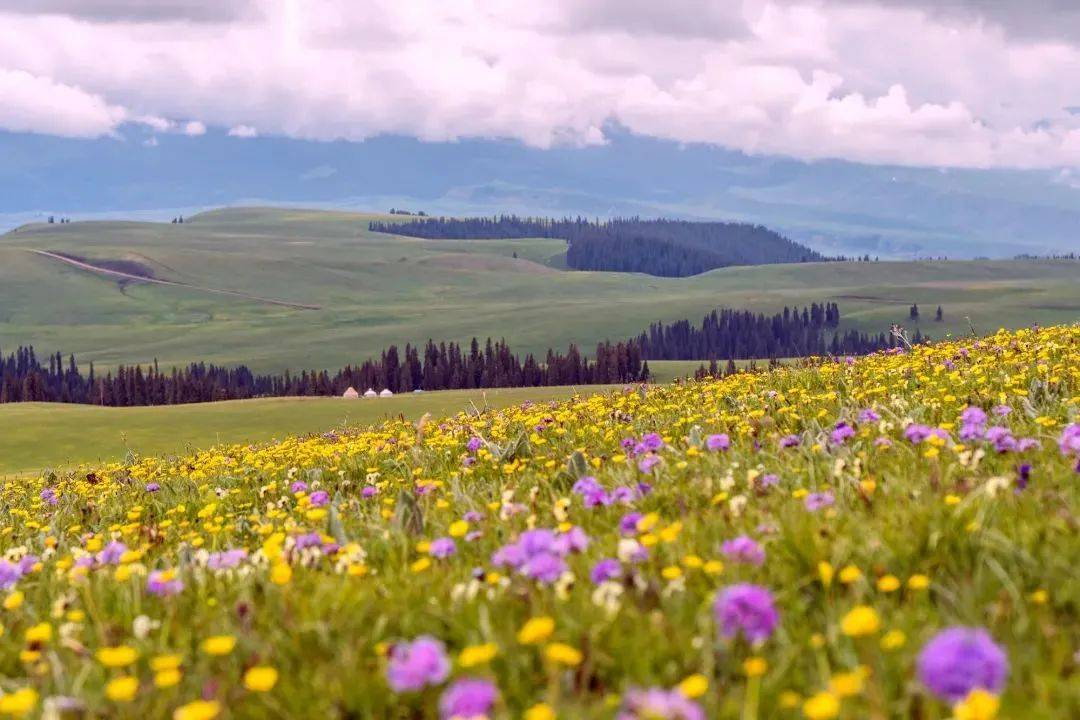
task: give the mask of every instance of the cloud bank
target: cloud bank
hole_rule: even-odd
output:
[[[151,131],[199,136],[211,125],[243,138],[269,134],[316,140],[358,140],[388,132],[437,141],[479,137],[511,138],[536,147],[601,144],[613,123],[639,134],[679,141],[709,143],[753,153],[919,166],[1046,168],[1080,166],[1080,116],[1066,109],[1080,105],[1080,13],[1063,0],[956,2],[944,9],[928,0],[551,0],[540,4],[505,0],[214,0],[34,0],[0,0],[0,130],[86,137],[116,134],[125,123],[139,122]]]

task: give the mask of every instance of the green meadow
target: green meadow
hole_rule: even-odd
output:
[[[0,350],[28,342],[43,352],[71,352],[102,367],[157,360],[165,367],[197,360],[248,365],[257,371],[337,367],[362,360],[390,345],[504,336],[517,352],[541,352],[573,342],[590,351],[596,341],[634,336],[654,321],[697,320],[717,306],[773,311],[814,301],[836,301],[842,310],[842,328],[879,332],[898,322],[908,325],[908,306],[918,302],[923,316],[918,329],[935,337],[969,332],[968,317],[979,333],[1003,327],[1071,322],[1080,317],[1080,264],[1074,261],[957,261],[806,264],[727,268],[688,278],[663,278],[634,274],[566,271],[564,265],[565,246],[561,240],[471,241],[426,241],[368,232],[367,223],[376,215],[284,209],[228,209],[201,214],[180,225],[133,222],[92,222],[27,226],[0,237]],[[35,249],[78,255],[91,261],[136,261],[164,280],[318,307],[317,311],[298,309],[183,287],[121,282],[30,252]],[[939,303],[946,310],[943,324],[930,319]]]
[[[171,455],[224,443],[259,442],[312,433],[367,426],[388,419],[402,417],[415,421],[428,412],[434,417],[447,417],[459,412],[568,398],[576,393],[589,394],[599,386],[524,388],[447,391],[365,400],[347,400],[336,398],[277,398],[157,407],[110,408],[50,403],[17,403],[0,405],[0,476],[82,464],[123,460],[129,452],[141,455]]]

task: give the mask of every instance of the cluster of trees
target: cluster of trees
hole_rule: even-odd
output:
[[[619,218],[603,221],[579,218],[550,219],[504,215],[478,218],[429,218],[404,222],[371,222],[369,228],[374,231],[432,239],[559,238],[568,242],[566,264],[573,269],[648,273],[652,275],[675,277],[689,276],[726,266],[823,261],[827,258],[762,226],[742,223],[700,222],[661,219]]]
[[[68,224],[71,222],[70,218],[60,217],[62,218],[57,219],[54,215],[49,215],[47,221],[48,224]]]
[[[885,334],[869,335],[853,331],[843,333],[835,332],[840,320],[840,311],[835,303],[813,303],[807,308],[785,307],[782,312],[770,316],[743,310],[720,309],[704,317],[699,327],[685,320],[667,324],[655,323],[635,340],[645,358],[672,360],[773,358],[833,354],[862,354],[893,346],[894,340]]]
[[[389,214],[394,215],[400,215],[413,216],[426,217],[426,213],[423,210],[415,212],[404,209],[390,208]]]
[[[920,319],[920,313],[917,304],[913,304],[909,310],[909,319],[916,322]],[[934,322],[942,322],[944,318],[943,313],[943,308],[939,305],[936,310],[934,318]]]
[[[245,366],[230,368],[198,363],[163,373],[156,362],[149,366],[122,366],[105,374],[96,373],[92,362],[86,375],[82,373],[73,355],[65,362],[61,354],[49,355],[46,363],[37,357],[32,347],[21,347],[0,361],[0,402],[57,402],[120,406],[166,405],[274,396],[340,396],[348,387],[407,392],[418,389],[429,390],[639,382],[647,379],[649,370],[636,343],[600,343],[591,362],[572,344],[565,354],[549,350],[542,362],[531,354],[520,360],[504,341],[487,340],[482,346],[475,337],[466,349],[455,343],[429,343],[422,349],[407,344],[403,352],[392,345],[377,358],[331,373],[324,370],[258,376]]]
[[[229,368],[200,362],[162,372],[156,361],[151,366],[122,366],[101,375],[90,362],[85,375],[73,356],[49,355],[47,361],[39,358],[32,347],[20,347],[5,358],[0,352],[0,403],[27,401],[83,403],[111,406],[167,405],[274,396],[339,396],[348,388],[402,391],[642,382],[650,378],[648,359],[678,360],[699,359],[712,361],[703,374],[717,374],[717,360],[726,360],[730,372],[735,360],[867,353],[897,345],[894,335],[839,332],[840,310],[835,303],[813,303],[806,308],[787,307],[772,316],[743,310],[719,309],[705,316],[698,327],[685,320],[667,324],[655,323],[637,337],[622,342],[598,344],[591,360],[572,343],[564,354],[549,349],[544,357],[515,355],[504,340],[480,342],[475,338],[468,344],[426,342],[426,346],[389,347],[377,357],[339,370],[257,375],[245,366]],[[925,339],[918,331],[911,342],[918,343]]]

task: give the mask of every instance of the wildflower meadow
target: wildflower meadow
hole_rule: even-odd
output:
[[[0,716],[70,718],[479,718],[664,720],[799,718],[963,720],[1080,718],[1080,526],[1080,326],[1022,329],[852,358],[813,359],[795,366],[661,386],[633,386],[585,397],[295,438],[268,445],[222,447],[179,458],[130,458],[127,462],[6,480],[0,498]]]

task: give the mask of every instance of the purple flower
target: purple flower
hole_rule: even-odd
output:
[[[1026,489],[1029,483],[1032,469],[1031,465],[1027,463],[1023,463],[1017,467],[1016,490],[1018,492]]]
[[[58,505],[58,496],[55,488],[47,487],[42,489],[39,496],[41,500],[51,505]]]
[[[866,408],[859,413],[858,420],[861,423],[870,423],[880,421],[880,416],[876,411],[871,408]]]
[[[643,436],[641,443],[647,451],[655,451],[660,449],[664,446],[664,442],[661,436],[655,432],[653,433],[649,433]]]
[[[617,502],[623,504],[630,504],[636,499],[635,491],[630,488],[621,485],[613,490],[610,495],[610,500],[613,502]]]
[[[294,494],[302,492],[306,492],[308,488],[308,484],[303,481],[298,480],[291,483],[290,488],[290,493]]]
[[[1008,659],[1005,652],[994,641],[988,632],[982,628],[952,627],[940,632],[925,645],[918,658],[918,673],[922,682],[938,697],[951,703],[959,702],[973,689],[981,689],[997,694],[1003,689],[1008,673]]]
[[[762,490],[777,486],[779,483],[779,477],[774,474],[765,474],[757,479],[757,487]]]
[[[800,445],[801,441],[800,436],[792,433],[781,438],[779,442],[781,448],[788,448]]]
[[[756,541],[744,534],[733,539],[724,542],[721,547],[722,553],[731,560],[759,566],[765,562],[765,551]]]
[[[631,688],[626,694],[616,720],[704,720],[705,714],[699,705],[686,697],[677,690],[667,690],[660,688]]]
[[[159,597],[166,597],[178,594],[183,590],[184,585],[177,575],[176,570],[159,570],[150,573],[147,580],[147,591],[150,593]]]
[[[960,422],[965,425],[983,426],[987,423],[988,417],[986,413],[980,408],[976,406],[968,406],[962,412],[960,418]]]
[[[1075,456],[1080,458],[1080,423],[1072,423],[1064,428],[1058,442],[1059,448],[1061,453],[1066,456]]]
[[[1017,449],[1018,445],[1017,441],[1012,435],[1008,428],[997,426],[986,429],[984,437],[987,441],[993,443],[997,452],[1002,453],[1013,451]]]
[[[855,430],[846,421],[840,421],[835,426],[831,434],[831,442],[834,444],[842,444],[855,435]]]
[[[119,564],[124,553],[128,552],[128,548],[124,543],[117,541],[110,541],[99,553],[97,557],[97,562],[103,565],[114,565]]]
[[[566,569],[566,565],[562,558],[552,553],[541,553],[527,560],[520,570],[526,576],[544,583],[552,583],[559,579]]]
[[[146,492],[153,493],[160,491],[160,485],[156,482],[151,482],[146,484],[145,488]]]
[[[444,559],[453,555],[456,551],[456,545],[453,539],[446,537],[442,537],[434,540],[430,543],[429,550],[430,556],[439,559]]]
[[[820,492],[808,494],[805,498],[804,503],[807,510],[813,512],[824,508],[833,506],[835,502],[835,496],[830,492]]]
[[[582,496],[585,507],[590,508],[598,506],[606,506],[611,504],[612,499],[595,477],[587,476],[578,480],[572,488],[572,491]]]
[[[605,558],[596,563],[591,570],[590,577],[591,581],[596,584],[620,578],[622,574],[622,567],[618,560],[611,558]]]
[[[940,428],[934,428],[920,424],[912,423],[905,428],[904,433],[905,438],[913,445],[917,445],[931,437],[937,437],[943,440],[948,439],[948,433]]]
[[[435,685],[443,682],[449,676],[450,664],[443,643],[432,637],[424,635],[417,638],[412,642],[395,643],[390,650],[387,677],[388,683],[395,692],[416,691],[423,689],[427,685]]]
[[[0,589],[6,590],[14,586],[21,578],[23,573],[20,567],[5,560],[0,560]]]
[[[233,549],[222,552],[213,553],[208,557],[207,567],[212,570],[217,570],[233,568],[240,564],[248,555],[248,550],[241,548],[239,549]]]
[[[993,410],[994,414],[1001,417],[1004,417],[1008,415],[1012,412],[1012,408],[1007,405],[1001,404],[994,407]]]
[[[619,525],[620,533],[625,536],[635,535],[637,532],[637,524],[643,516],[641,512],[633,512],[625,514],[620,520]]]
[[[573,552],[583,552],[588,548],[589,542],[589,537],[580,527],[572,526],[567,530],[559,534],[552,545],[552,547],[557,554],[564,556]]]
[[[474,453],[483,446],[483,441],[480,437],[474,436],[467,441],[466,445],[467,451]]]
[[[718,596],[713,607],[714,615],[720,626],[720,633],[727,638],[734,638],[741,632],[747,640],[754,643],[768,639],[774,631],[779,621],[779,615],[775,607],[773,597],[769,590],[761,586],[750,584],[737,584],[725,588]]]
[[[309,499],[312,507],[323,507],[329,503],[329,494],[322,489],[311,494]]]
[[[488,717],[498,696],[498,691],[492,682],[482,679],[464,678],[456,681],[445,690],[439,700],[439,709],[441,720],[475,720]]]
[[[378,489],[372,485],[366,485],[361,491],[361,496],[364,498],[369,498],[374,496],[378,493]]]
[[[706,439],[706,446],[709,451],[727,451],[730,447],[730,437],[726,434],[714,434],[708,436]]]
[[[650,454],[641,459],[638,464],[638,468],[641,472],[646,473],[650,472],[650,470],[662,461],[656,454]]]

